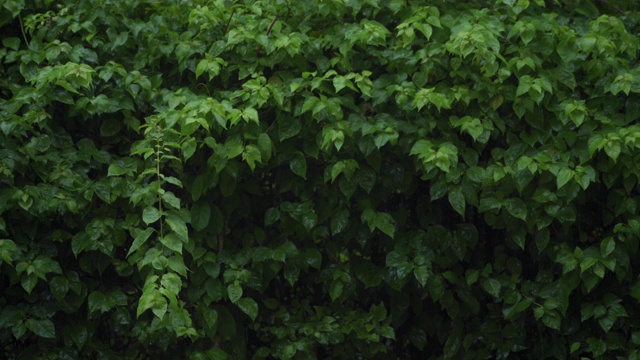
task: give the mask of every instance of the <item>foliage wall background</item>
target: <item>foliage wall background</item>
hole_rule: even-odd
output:
[[[637,359],[640,342],[638,260],[638,168],[640,140],[640,68],[638,64],[638,6],[629,1],[466,1],[290,0],[256,1],[108,0],[94,1],[4,0],[0,10],[0,184],[0,340],[3,358],[97,359],[146,358],[159,355],[193,359],[292,358],[576,358]]]

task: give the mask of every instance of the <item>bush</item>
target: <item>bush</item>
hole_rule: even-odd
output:
[[[5,359],[105,359],[166,357],[195,359],[260,358],[445,358],[568,358],[637,359],[640,344],[638,256],[640,229],[638,182],[640,155],[640,68],[638,62],[639,7],[612,1],[385,1],[373,0],[227,1],[221,0],[95,1],[5,0],[0,11],[0,80],[0,341]]]

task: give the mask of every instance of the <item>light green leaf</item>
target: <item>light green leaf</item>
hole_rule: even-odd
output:
[[[197,143],[195,138],[188,138],[187,140],[182,143],[181,147],[184,160],[186,161],[193,156],[197,148]]]
[[[180,209],[180,199],[175,196],[173,192],[167,191],[162,194],[162,198],[165,203],[165,204],[169,205],[175,209]]]
[[[183,244],[181,239],[174,233],[170,233],[163,237],[160,237],[159,240],[162,244],[171,250],[181,254],[182,252],[182,246]]]
[[[16,244],[12,240],[4,239],[0,239],[0,259],[7,263],[12,264],[13,258],[18,251]]]
[[[165,221],[169,226],[172,231],[173,231],[185,242],[188,238],[188,230],[185,221],[181,218],[175,213],[169,212],[166,217]]]
[[[255,170],[255,162],[260,163],[262,162],[260,149],[255,145],[251,144],[250,144],[245,147],[244,153],[243,151],[242,156],[242,157],[244,161],[248,164],[252,172]]]
[[[620,142],[612,140],[608,140],[610,141],[607,141],[604,147],[605,153],[615,162],[617,159],[621,151],[621,147]]]
[[[157,221],[161,218],[162,214],[156,207],[151,206],[144,209],[142,218],[144,222],[148,225],[153,223]]]
[[[574,174],[574,171],[568,168],[563,168],[558,172],[557,179],[556,177],[557,188],[560,189],[572,179]]]
[[[148,227],[143,231],[139,231],[138,229],[138,232],[127,254],[127,258],[128,257],[144,244],[148,239],[153,232],[155,232],[153,228]]]

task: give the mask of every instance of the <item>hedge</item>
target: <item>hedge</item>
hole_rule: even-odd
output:
[[[638,60],[640,5],[627,1],[517,0],[488,1],[350,0],[5,0],[0,9],[0,343],[6,359],[148,359],[156,357],[194,359],[407,359],[569,358],[640,359],[639,281],[640,71]]]

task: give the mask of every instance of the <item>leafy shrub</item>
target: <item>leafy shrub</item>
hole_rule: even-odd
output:
[[[101,359],[169,357],[197,359],[254,358],[575,358],[638,359],[640,282],[638,276],[640,125],[640,71],[638,65],[639,7],[611,1],[403,1],[356,0],[342,1],[106,0],[95,1],[5,0],[1,8],[0,91],[0,338],[4,358]]]

